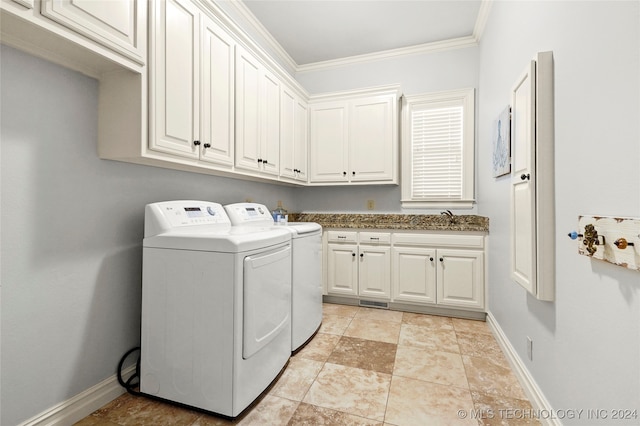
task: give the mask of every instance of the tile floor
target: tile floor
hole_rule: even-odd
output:
[[[526,415],[532,408],[485,322],[333,304],[325,304],[323,323],[317,335],[306,347],[291,358],[287,369],[257,405],[243,417],[232,422],[199,412],[125,394],[78,422],[75,426],[159,425],[209,426],[218,425],[397,425],[508,425],[539,424]]]

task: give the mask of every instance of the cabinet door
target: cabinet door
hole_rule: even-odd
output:
[[[107,1],[85,0],[50,0],[42,2],[41,13],[78,33],[103,45],[141,64],[146,62],[146,48],[144,44],[146,9],[147,4],[146,0],[113,0]]]
[[[307,168],[308,170],[308,158],[307,154],[308,138],[308,108],[306,103],[299,99],[296,101],[295,114],[295,129],[294,152],[294,162],[297,179],[306,182],[308,177]]]
[[[185,157],[198,158],[199,152],[193,141],[198,140],[199,116],[199,9],[189,0],[167,0],[160,2],[149,2],[157,18],[154,30],[151,73],[150,95],[152,99],[150,149]]]
[[[280,143],[280,176],[291,178],[296,178],[295,153],[296,123],[295,121],[297,100],[295,94],[288,88],[283,85],[281,93],[281,101],[280,120],[281,124]]]
[[[535,164],[535,60],[531,62],[512,90],[512,148],[513,162],[511,180],[511,277],[531,293],[536,294],[536,261],[535,178],[534,174]]]
[[[307,105],[294,94],[293,91],[283,85],[281,92],[281,101],[280,120],[281,124],[280,141],[280,175],[284,177],[305,181],[307,176]]]
[[[210,162],[229,166],[233,165],[234,143],[234,81],[235,77],[234,56],[234,42],[230,35],[208,18],[203,16],[202,54],[201,58],[202,66],[202,88],[200,146],[202,160]]]
[[[269,174],[278,175],[279,171],[280,139],[280,82],[274,75],[262,68],[260,79],[260,87],[261,95],[259,99],[260,107],[260,149],[261,155],[258,159],[262,161],[262,171]]]
[[[436,304],[436,253],[434,249],[414,247],[407,247],[395,246],[393,250],[392,277],[393,275],[393,300],[411,302]]]
[[[260,170],[261,161],[259,117],[260,111],[259,103],[261,71],[259,62],[248,52],[237,46],[236,51],[236,156],[235,163],[237,167],[252,170]]]
[[[395,164],[397,160],[396,153],[397,140],[394,116],[397,112],[395,102],[395,97],[385,96],[378,96],[352,101],[349,113],[349,176],[351,181],[393,181]]]
[[[445,249],[437,249],[437,304],[463,307],[484,308],[484,257],[482,251]]]
[[[377,246],[359,245],[359,283],[359,295],[379,298],[390,299],[390,287],[391,277],[390,270],[391,262],[390,247],[381,247]]]
[[[347,106],[344,102],[314,104],[310,108],[310,155],[309,162],[311,182],[348,182],[347,172],[348,166],[348,147]]]
[[[345,295],[351,295],[356,296],[358,293],[358,263],[356,259],[357,249],[357,245],[353,244],[335,244],[329,243],[327,246],[327,286],[328,294]]]

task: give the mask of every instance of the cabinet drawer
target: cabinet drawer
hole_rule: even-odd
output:
[[[349,231],[327,231],[327,242],[342,242],[357,243],[357,232]]]
[[[391,237],[389,233],[371,232],[360,232],[359,239],[360,244],[390,244]]]
[[[484,237],[481,235],[454,235],[432,234],[417,234],[393,233],[393,244],[396,245],[429,246],[436,246],[440,248],[457,247],[473,248],[482,249],[484,246]]]

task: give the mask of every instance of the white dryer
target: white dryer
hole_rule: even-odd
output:
[[[255,203],[237,203],[224,206],[233,226],[275,227],[277,229],[286,229],[291,233],[292,245],[292,353],[299,349],[310,340],[321,325],[322,319],[322,274],[321,270],[322,260],[322,228],[320,224],[309,222],[289,222],[285,224],[274,223],[269,211],[264,205]]]
[[[291,351],[291,258],[290,235],[285,229],[234,229],[221,204],[201,201],[172,201],[146,205],[145,234],[143,245],[143,269],[140,386],[141,393],[235,418],[262,393],[286,366]]]

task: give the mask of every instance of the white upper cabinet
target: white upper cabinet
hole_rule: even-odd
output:
[[[213,22],[190,0],[168,0],[160,2],[152,2],[154,15],[157,19],[152,32],[152,48],[151,63],[153,72],[150,77],[150,149],[181,157],[229,166],[233,164],[233,134],[234,42],[227,33]]]
[[[395,86],[353,92],[332,94],[313,97],[310,104],[310,182],[326,184],[333,183],[361,183],[398,184],[398,104],[399,88]]]
[[[235,164],[237,168],[261,172],[273,175],[279,175],[280,131],[280,82],[253,54],[238,46],[236,50],[236,157]]]
[[[347,115],[348,107],[345,102],[324,102],[320,104],[310,104],[310,152],[309,156],[310,172],[310,182],[348,182],[347,172],[348,166],[348,138]]]
[[[308,108],[306,103],[290,88],[283,84],[281,89],[280,128],[280,177],[306,182],[307,180],[307,152]]]
[[[364,181],[394,181],[394,162],[398,159],[393,154],[398,150],[393,136],[397,137],[397,120],[393,120],[397,113],[397,98],[392,96],[376,96],[367,98],[351,101],[349,116],[349,170],[351,182]]]
[[[143,35],[146,31],[146,0],[113,0],[107,1],[85,0],[49,0],[41,2],[41,14],[71,29],[76,32],[105,46],[141,64],[146,63],[146,39]]]

